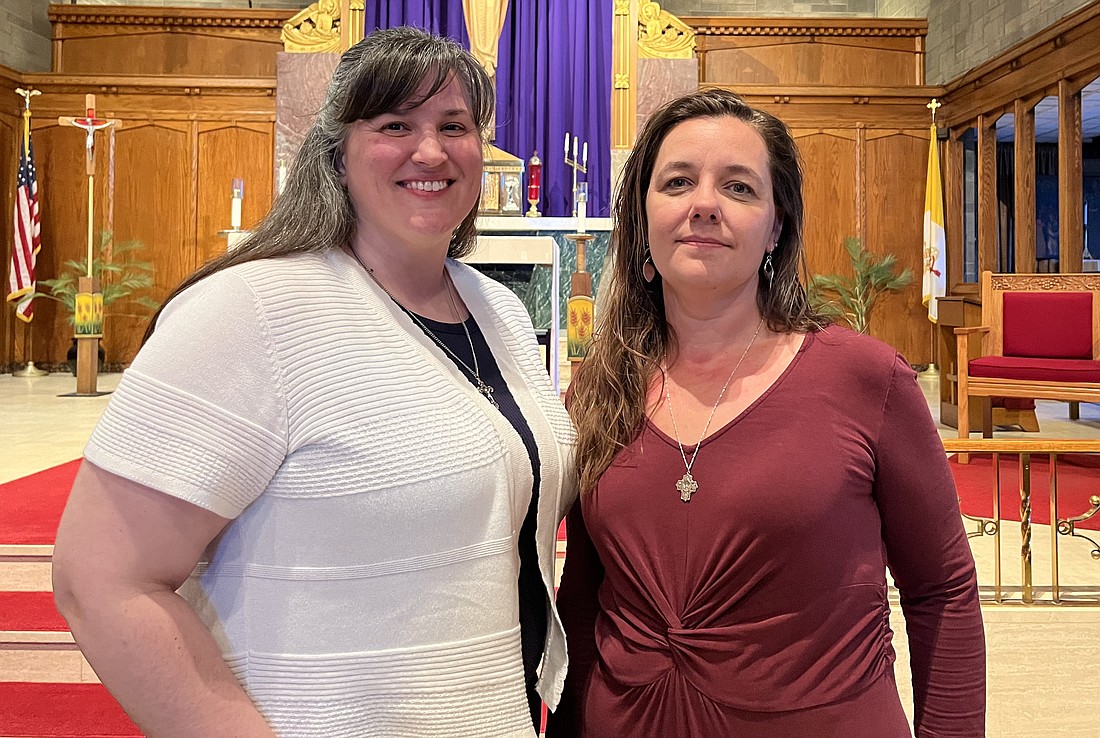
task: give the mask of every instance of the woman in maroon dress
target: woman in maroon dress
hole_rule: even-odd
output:
[[[912,735],[894,680],[886,569],[900,592],[911,656],[916,736],[984,736],[985,650],[975,571],[943,450],[911,367],[888,345],[825,323],[808,305],[800,276],[804,274],[802,180],[796,146],[784,124],[728,92],[708,89],[676,99],[651,116],[627,162],[616,206],[615,261],[601,332],[571,386],[571,413],[578,428],[578,460],[584,490],[568,521],[569,546],[558,602],[569,636],[570,666],[565,695],[547,730],[550,738],[668,738],[746,736],[753,738],[899,738]]]

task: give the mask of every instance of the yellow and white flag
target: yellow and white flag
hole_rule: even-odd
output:
[[[937,323],[937,298],[946,295],[946,255],[943,198],[938,149],[936,124],[932,123],[930,130],[930,145],[929,149],[924,220],[923,251],[923,304],[927,307],[929,320]]]

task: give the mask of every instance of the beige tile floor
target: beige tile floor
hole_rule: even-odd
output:
[[[1100,607],[998,605],[990,603],[983,606],[988,648],[989,700],[988,735],[998,738],[1100,738]],[[55,375],[36,379],[22,379],[0,374],[0,483],[79,457],[88,434],[110,397],[68,398],[57,396],[76,389],[72,376]],[[1100,405],[1082,405],[1082,420],[1070,423],[1064,403],[1038,403],[1043,438],[1100,438]],[[1091,560],[1087,547],[1078,542],[1062,542],[1060,568],[1062,583],[1075,595],[1085,597],[1100,592],[1100,561]],[[1033,539],[1036,585],[1049,584],[1049,526],[1036,526]],[[1018,583],[1018,528],[1006,523],[1002,540],[1005,584]],[[984,537],[971,541],[984,593],[992,585],[993,539]],[[48,564],[25,563],[10,571],[14,586],[31,589],[48,581]],[[903,622],[897,607],[891,621],[897,633],[898,682],[904,696],[908,694],[909,684]],[[0,664],[0,679],[29,678],[37,667],[30,662],[31,651]],[[935,417],[938,413],[938,387],[933,376],[919,378]],[[113,390],[122,375],[112,374],[100,376],[99,389]],[[998,437],[1036,437],[1033,433],[999,432]],[[952,437],[955,430],[940,426],[941,436]]]

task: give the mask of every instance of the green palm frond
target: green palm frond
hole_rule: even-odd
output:
[[[139,241],[112,242],[111,233],[103,232],[98,246],[93,255],[91,275],[99,279],[105,312],[108,306],[123,301],[140,307],[140,318],[158,309],[159,303],[147,295],[138,294],[154,286],[155,267],[153,263],[139,259],[137,255],[145,246]],[[38,290],[30,295],[55,301],[63,305],[69,314],[69,322],[73,322],[75,310],[75,297],[78,291],[79,279],[87,274],[87,262],[74,259],[64,262],[58,276],[52,279],[41,279],[37,281]],[[116,308],[113,314],[119,315]]]
[[[880,256],[866,251],[858,238],[850,237],[843,242],[852,267],[852,275],[813,275],[808,291],[809,300],[826,317],[847,322],[856,332],[867,333],[873,307],[884,293],[900,290],[912,282],[914,273],[908,268],[897,272],[897,258],[891,254]]]

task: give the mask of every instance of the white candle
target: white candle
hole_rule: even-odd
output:
[[[231,190],[231,228],[234,230],[239,230],[241,226],[241,210],[243,195],[243,179],[239,178],[233,178]]]
[[[567,131],[565,134],[565,144],[564,152],[567,159],[569,155],[569,149],[570,135]]]
[[[577,233],[585,233],[586,205],[586,199],[578,199],[577,204]]]
[[[586,166],[587,162],[587,155],[588,145],[587,141],[583,143],[582,156],[582,166]]]
[[[572,152],[573,160],[576,161],[578,152],[578,141],[579,141],[578,137],[574,136],[572,146]]]

